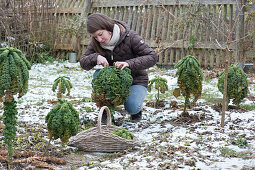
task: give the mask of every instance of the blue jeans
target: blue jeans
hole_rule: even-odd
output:
[[[130,89],[131,91],[130,95],[127,100],[124,104],[125,110],[131,115],[132,115],[136,114],[142,110],[143,103],[146,95],[147,93],[147,88],[141,85],[131,85]],[[93,78],[97,75],[100,70],[101,69],[99,69],[95,71],[93,75]]]

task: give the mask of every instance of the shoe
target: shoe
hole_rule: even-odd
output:
[[[135,120],[133,121],[140,120],[142,117],[142,111],[138,112],[137,114],[131,115],[131,120]]]

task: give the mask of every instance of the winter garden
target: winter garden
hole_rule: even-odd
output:
[[[1,33],[0,54],[0,169],[143,169],[255,169],[255,72],[253,64],[254,59],[244,56],[250,64],[245,64],[243,59],[234,57],[235,51],[231,45],[234,32],[230,30],[224,29],[227,38],[221,38],[227,42],[220,54],[225,56],[220,67],[216,52],[212,55],[201,56],[198,52],[199,40],[195,34],[188,37],[184,56],[168,60],[166,56],[161,57],[168,54],[159,39],[155,48],[160,57],[158,64],[147,70],[149,75],[149,85],[142,111],[142,120],[132,121],[122,105],[130,93],[130,84],[132,83],[131,70],[127,68],[121,71],[111,66],[106,67],[98,66],[89,71],[85,71],[81,67],[78,59],[73,60],[66,47],[60,50],[56,50],[56,44],[50,45],[55,38],[45,41],[28,41],[27,37],[34,38],[40,35],[40,31],[30,30],[36,32],[23,34],[8,30],[6,26],[13,28],[6,23],[15,21],[19,28],[25,28],[17,18],[9,20],[0,12],[0,29],[4,25],[6,29]],[[86,33],[80,33],[83,21],[78,15],[73,18],[64,20],[72,23],[68,29],[59,29],[58,34],[75,34],[75,40],[70,36],[71,47],[82,43],[81,38]],[[102,125],[100,117],[103,110],[100,108],[105,108],[109,117],[107,125]],[[249,33],[242,43],[247,43],[249,47],[253,47],[251,41],[254,31]],[[76,7],[88,5],[86,1],[79,3],[70,0],[70,10],[72,5]],[[144,19],[143,25],[150,21],[149,9],[144,6],[142,10],[148,12],[148,19]],[[194,17],[202,17],[198,21],[202,23],[206,20],[195,10]],[[93,79],[93,73],[97,68],[102,68],[97,77]],[[71,49],[79,55],[84,50],[79,47]],[[100,9],[100,2],[91,4],[91,8]],[[162,8],[164,12],[173,12],[171,7]],[[194,4],[189,7],[191,11],[198,7]],[[78,28],[74,27],[74,21],[80,24]],[[174,53],[168,52],[177,56],[179,47]],[[1,6],[7,7],[7,3],[0,3]],[[176,27],[181,23],[173,21]],[[110,14],[116,8],[110,8]],[[183,13],[178,19],[188,14]],[[55,4],[47,5],[56,8]],[[164,60],[171,63],[165,65]],[[221,6],[214,9],[220,10]],[[189,25],[181,25],[185,28]],[[47,35],[42,32],[41,36]],[[20,45],[25,42],[26,46]],[[215,67],[211,67],[212,62]]]

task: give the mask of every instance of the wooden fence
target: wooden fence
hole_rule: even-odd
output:
[[[115,19],[125,21],[130,27],[141,35],[149,45],[156,49],[159,54],[158,65],[172,65],[188,54],[195,55],[203,67],[222,67],[225,55],[224,49],[227,47],[231,50],[231,62],[244,62],[245,59],[251,59],[247,55],[251,56],[255,54],[255,32],[254,34],[255,24],[254,16],[250,22],[245,22],[245,14],[254,12],[254,2],[252,3],[253,7],[243,6],[242,0],[182,0],[135,0],[131,1],[121,0],[56,0],[48,12],[54,18],[49,27],[56,29],[51,32],[51,39],[55,40],[52,45],[58,57],[61,57],[72,51],[78,52],[78,59],[81,57],[90,41],[90,37],[86,32],[86,27],[84,24],[88,15],[92,13],[103,13]],[[227,38],[231,33],[233,41],[227,45]],[[79,24],[80,27],[73,28],[71,27]],[[252,33],[253,37],[247,34]],[[78,34],[80,30],[83,34]],[[65,30],[68,26],[71,28]]]
[[[4,0],[0,0],[0,48],[6,46],[6,45],[18,48],[23,51],[30,60],[39,56],[36,56],[40,49],[42,44],[46,44],[45,40],[51,44],[52,43],[49,39],[53,34],[51,27],[52,21],[56,19],[48,12],[54,10],[54,0],[48,1],[50,0],[25,0],[27,1],[19,0],[14,0],[8,1]]]

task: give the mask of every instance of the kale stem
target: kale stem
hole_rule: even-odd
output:
[[[48,142],[48,143],[45,150],[43,154],[43,156],[45,156],[47,152],[51,141],[53,137],[54,136],[51,136],[49,141]]]

